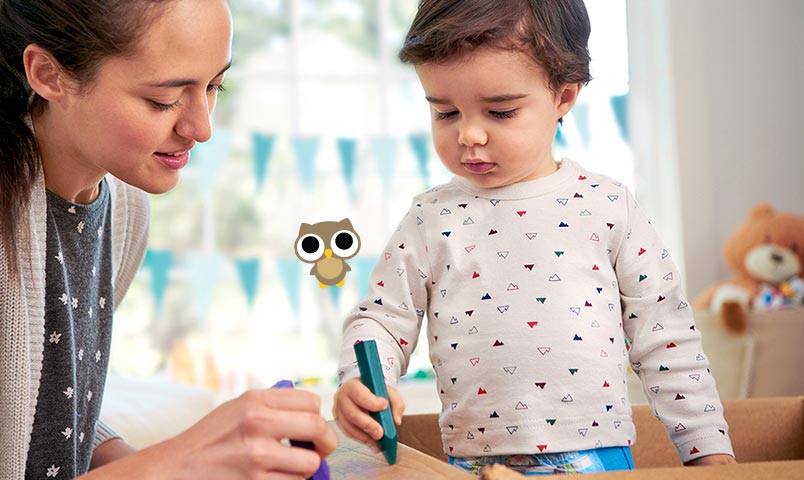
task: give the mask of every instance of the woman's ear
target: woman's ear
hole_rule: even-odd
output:
[[[582,83],[568,83],[561,86],[556,97],[557,103],[556,108],[559,119],[563,117],[571,110],[575,103],[582,87]]]
[[[65,82],[64,73],[58,61],[46,50],[35,44],[30,44],[25,49],[23,53],[23,59],[27,80],[34,92],[49,102],[54,102],[58,103],[64,96],[66,92],[67,83]]]

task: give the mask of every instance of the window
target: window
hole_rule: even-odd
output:
[[[234,62],[215,113],[213,140],[197,147],[179,185],[166,195],[152,197],[152,223],[148,257],[116,315],[112,370],[123,375],[150,375],[165,371],[179,381],[205,385],[224,394],[236,394],[249,387],[263,386],[281,378],[316,378],[334,382],[343,318],[366,291],[368,274],[388,237],[406,211],[412,196],[451,177],[437,159],[430,143],[428,106],[413,70],[395,58],[418,2],[408,0],[245,0],[231,3],[235,23]],[[567,117],[556,142],[556,155],[573,157],[589,168],[614,176],[628,184],[633,183],[633,160],[623,136],[626,126],[616,120],[624,115],[628,89],[625,2],[587,2],[594,31],[590,42],[593,81],[583,91],[575,111]],[[343,288],[320,289],[293,251],[300,224],[349,218],[363,241],[359,255],[348,262],[351,267]],[[421,340],[410,373],[426,376],[429,366],[426,342]]]

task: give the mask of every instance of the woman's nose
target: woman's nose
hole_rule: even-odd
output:
[[[177,122],[175,129],[177,134],[185,138],[191,139],[197,142],[206,142],[211,136],[212,131],[211,120],[211,108],[208,97],[205,97],[195,102],[184,110],[183,114]]]

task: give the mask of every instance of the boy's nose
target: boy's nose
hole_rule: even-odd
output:
[[[485,130],[479,125],[466,122],[460,126],[458,139],[458,143],[466,147],[470,147],[478,145],[485,145],[488,139],[488,136]]]

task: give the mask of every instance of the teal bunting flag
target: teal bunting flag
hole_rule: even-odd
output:
[[[269,161],[273,150],[275,136],[271,134],[262,134],[258,132],[253,132],[252,137],[253,148],[252,152],[257,191],[261,191],[267,173]]]
[[[409,136],[410,145],[417,159],[420,176],[428,189],[430,186],[429,173],[428,169],[429,155],[429,147],[430,141],[428,135],[423,133],[414,133]]]
[[[383,186],[385,191],[389,190],[395,167],[397,152],[397,140],[389,135],[377,135],[370,138],[369,145],[372,153],[376,161],[377,169]]]
[[[165,291],[168,284],[169,273],[173,263],[173,253],[169,250],[148,249],[145,256],[144,265],[150,271],[151,277],[151,290],[154,300],[155,309],[158,313],[162,309]]]
[[[561,148],[567,148],[567,143],[566,139],[563,134],[561,126],[559,126],[556,131],[554,142],[554,146],[555,145]]]
[[[325,290],[329,291],[332,302],[336,309],[340,302],[341,293],[343,287],[330,286]]]
[[[192,289],[192,296],[194,305],[203,323],[209,311],[214,295],[217,281],[220,275],[221,268],[223,264],[223,258],[217,254],[205,254],[195,252],[187,254],[185,258],[187,263]]]
[[[353,138],[338,138],[336,142],[340,157],[343,176],[347,186],[350,196],[353,201],[356,197],[356,193],[354,183],[355,170],[357,150],[357,140]]]
[[[245,294],[249,307],[253,308],[257,293],[259,283],[260,261],[258,258],[242,258],[240,259],[235,259],[235,263],[242,288]]]
[[[232,132],[227,129],[217,129],[213,133],[210,139],[206,142],[197,144],[192,150],[190,164],[199,169],[198,184],[199,191],[203,195],[209,195],[213,188],[222,164],[227,160],[231,149],[232,139]]]
[[[612,96],[610,100],[612,109],[622,137],[626,142],[630,141],[629,123],[628,114],[628,94],[622,94],[624,95]]]
[[[353,269],[356,278],[359,294],[359,298],[363,299],[367,296],[370,278],[370,275],[378,259],[374,257],[356,257],[348,262]]]
[[[590,140],[589,110],[589,104],[576,104],[572,110],[572,116],[582,142],[585,148],[589,148]]]
[[[288,297],[289,302],[294,313],[298,316],[300,307],[300,297],[299,280],[301,276],[301,269],[307,266],[300,263],[299,259],[293,258],[281,258],[276,260],[280,278]],[[313,277],[310,281],[316,281]]]
[[[315,174],[315,162],[320,143],[320,137],[316,136],[302,136],[296,135],[291,137],[291,145],[295,156],[297,168],[302,183],[308,190],[312,188]]]

